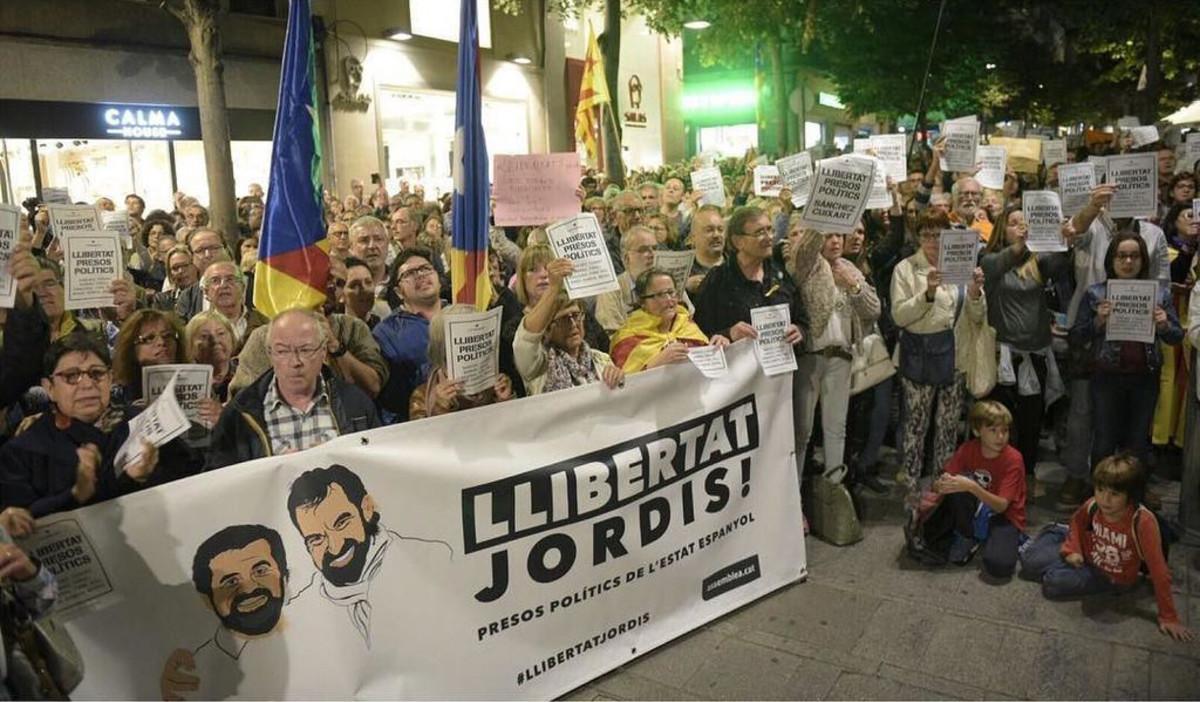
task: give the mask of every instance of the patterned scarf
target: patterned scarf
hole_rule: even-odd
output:
[[[593,361],[591,350],[586,342],[582,342],[578,361],[567,352],[551,345],[547,346],[547,377],[543,392],[551,392],[596,382],[600,380]]]

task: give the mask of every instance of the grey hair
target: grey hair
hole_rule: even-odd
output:
[[[955,181],[952,185],[951,190],[951,194],[956,201],[957,199],[961,188],[961,184],[967,181],[972,181],[979,185],[982,192],[983,187],[976,178],[969,176],[962,178]]]
[[[316,343],[320,346],[324,346],[327,341],[324,316],[317,312],[308,308],[294,307],[281,312],[271,320],[266,333],[266,342],[269,347],[273,342],[273,333],[278,325],[285,320],[295,316],[301,316],[312,322],[317,332],[317,338]]]
[[[639,224],[632,227],[621,237],[620,246],[622,255],[627,254],[630,250],[634,237],[639,234],[648,234],[657,244],[657,238],[653,230],[644,225]]]
[[[386,238],[387,232],[387,227],[383,221],[371,215],[364,215],[356,219],[349,227],[349,235],[354,237],[357,231],[367,228],[377,228],[384,233]]]
[[[214,266],[227,264],[232,266],[236,280],[241,288],[245,290],[247,281],[244,272],[234,262],[227,258],[223,258],[212,262],[207,266],[200,279],[200,286],[202,291],[208,291],[209,272]]]
[[[452,304],[441,308],[430,320],[429,329],[429,339],[427,347],[427,357],[432,366],[439,368],[444,368],[445,364],[446,342],[444,316],[469,314],[477,311],[474,305],[466,304]]]

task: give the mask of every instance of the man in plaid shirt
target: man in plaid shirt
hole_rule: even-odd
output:
[[[294,309],[283,312],[272,321],[267,334],[267,344],[272,367],[239,393],[225,408],[214,430],[207,468],[213,469],[265,456],[301,451],[324,443],[338,436],[380,426],[375,404],[362,390],[339,379],[323,369],[330,345],[340,343],[329,336],[323,317],[310,310]]]

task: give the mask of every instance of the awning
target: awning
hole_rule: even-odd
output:
[[[1200,99],[1163,118],[1166,122],[1177,125],[1200,123]]]

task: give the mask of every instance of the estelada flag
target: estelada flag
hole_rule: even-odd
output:
[[[589,21],[587,49],[578,102],[575,117],[575,127],[576,141],[585,144],[587,159],[593,162],[598,162],[599,147],[596,137],[597,125],[594,115],[593,108],[607,103],[611,109],[611,99],[608,91],[602,56]]]
[[[269,187],[255,272],[253,301],[255,307],[269,317],[294,307],[319,308],[324,302],[329,269],[328,246],[322,213],[321,154],[317,110],[315,72],[310,5],[309,0],[291,0],[284,48],[277,116],[274,128]]]
[[[486,310],[492,293],[488,268],[489,223],[489,160],[481,118],[481,93],[478,42],[477,0],[461,0],[461,15],[457,78],[455,132],[452,166],[453,177],[451,279],[454,303],[475,304],[478,310]]]

